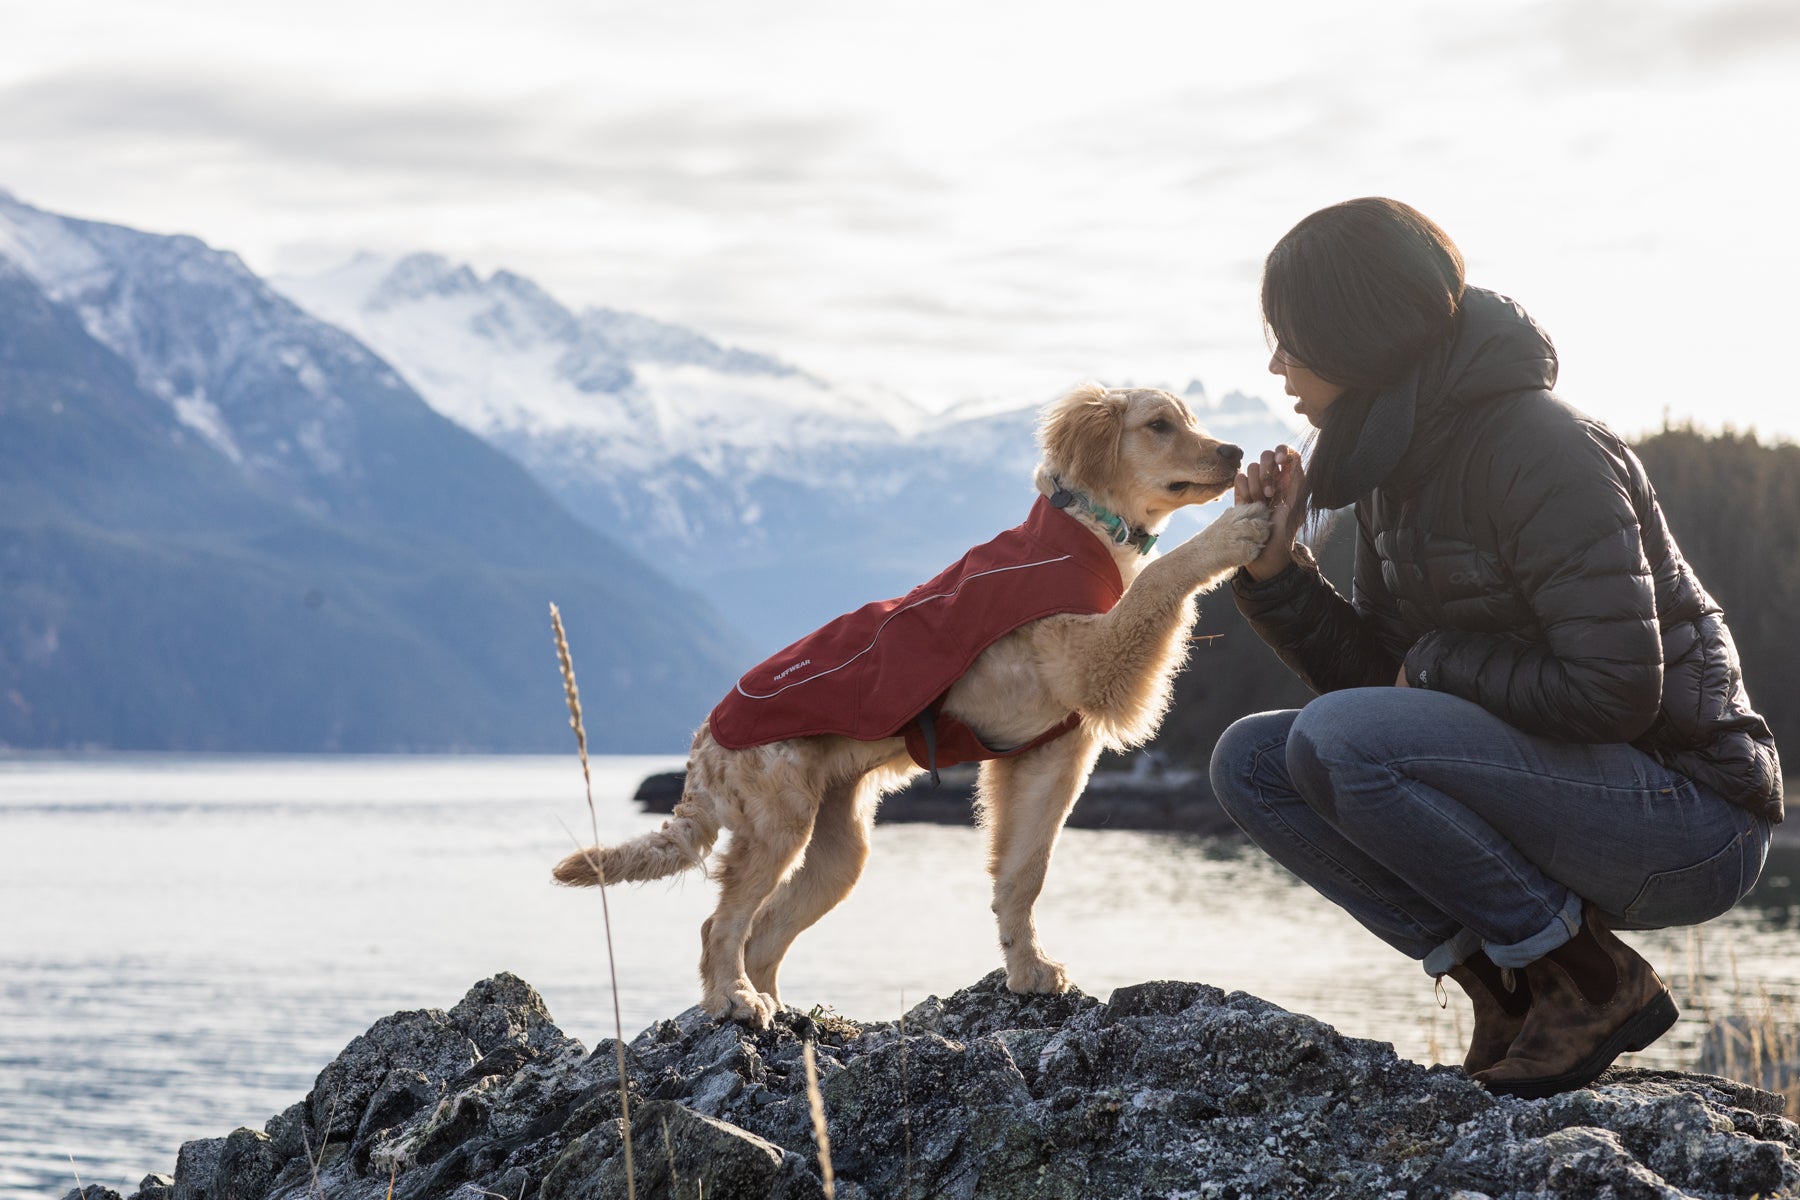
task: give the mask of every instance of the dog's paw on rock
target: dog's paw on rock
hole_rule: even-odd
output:
[[[782,1006],[775,997],[758,991],[747,980],[740,980],[737,985],[725,992],[706,995],[701,1006],[706,1012],[720,1022],[734,1022],[759,1032],[767,1030]]]
[[[1069,990],[1070,982],[1064,965],[1052,959],[1041,957],[1016,967],[1008,967],[1007,986],[1010,991],[1020,994],[1060,994]]]

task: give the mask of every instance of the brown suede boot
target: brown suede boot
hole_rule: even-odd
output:
[[[1524,971],[1505,972],[1491,961],[1483,951],[1477,950],[1471,957],[1446,972],[1468,994],[1474,1009],[1474,1027],[1468,1052],[1464,1061],[1464,1070],[1471,1075],[1494,1066],[1505,1057],[1521,1030],[1531,1003],[1530,985]]]
[[[1475,1077],[1493,1092],[1537,1099],[1588,1085],[1621,1054],[1644,1049],[1674,1025],[1679,1013],[1668,990],[1651,966],[1601,924],[1588,906],[1576,937],[1523,969],[1531,988],[1532,1002],[1521,1029],[1504,1059]]]

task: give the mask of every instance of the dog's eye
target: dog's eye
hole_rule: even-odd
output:
[[[1146,428],[1157,433],[1167,433],[1172,429],[1172,425],[1167,419],[1159,417],[1147,423]]]

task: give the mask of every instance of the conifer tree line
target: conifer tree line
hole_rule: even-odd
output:
[[[1687,427],[1672,427],[1634,444],[1656,490],[1674,537],[1708,591],[1721,606],[1738,649],[1753,704],[1769,721],[1790,778],[1800,778],[1800,444],[1763,444],[1752,434],[1705,435]],[[1311,696],[1237,614],[1227,586],[1201,599],[1201,615],[1188,668],[1177,679],[1174,707],[1151,751],[1165,765],[1204,768],[1216,739],[1233,720],[1248,713],[1303,705]],[[1341,515],[1318,541],[1321,565],[1342,593],[1349,595],[1353,536],[1348,514]]]

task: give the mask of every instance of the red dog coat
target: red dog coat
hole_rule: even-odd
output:
[[[937,711],[946,693],[988,645],[1027,622],[1058,613],[1101,613],[1111,610],[1125,590],[1112,555],[1094,534],[1040,496],[1024,523],[973,549],[942,573],[899,598],[873,603],[838,618],[748,671],[709,716],[710,733],[722,747],[737,749],[805,736],[831,734],[867,741],[905,734],[909,753],[918,765],[929,768],[1015,755],[1068,732],[1079,722],[1076,713],[1026,745],[1006,750],[990,749],[964,723]]]

